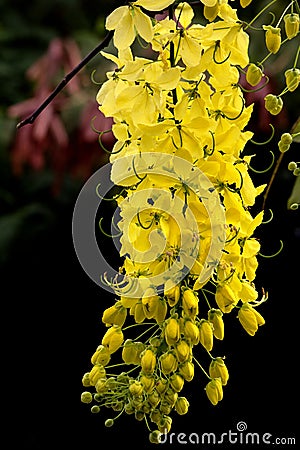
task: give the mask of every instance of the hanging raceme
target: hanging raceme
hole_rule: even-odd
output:
[[[222,400],[229,380],[230,360],[225,366],[224,358],[214,352],[215,339],[222,341],[226,335],[226,315],[232,313],[247,333],[252,337],[265,322],[257,309],[269,297],[262,288],[261,295],[255,285],[261,243],[254,234],[263,221],[264,211],[252,213],[257,197],[264,192],[266,185],[255,186],[251,177],[250,156],[244,156],[243,150],[254,134],[247,127],[253,114],[253,104],[246,106],[243,89],[239,85],[242,70],[251,86],[258,86],[264,76],[263,62],[281,49],[281,33],[285,33],[291,43],[299,34],[299,8],[297,0],[289,2],[276,26],[264,25],[268,55],[261,61],[249,61],[249,25],[239,19],[238,12],[250,4],[250,0],[237,2],[235,10],[227,0],[204,0],[192,3],[169,0],[138,0],[116,8],[106,19],[106,28],[114,31],[115,54],[101,53],[117,67],[107,73],[107,79],[100,88],[96,98],[101,112],[113,119],[113,131],[116,142],[109,158],[112,165],[111,180],[123,190],[115,199],[119,211],[120,255],[123,259],[120,275],[124,277],[124,284],[106,280],[115,290],[117,297],[103,313],[102,320],[107,329],[91,360],[93,366],[83,377],[82,402],[90,405],[92,413],[98,413],[103,407],[112,408],[112,417],[104,423],[111,427],[122,414],[133,415],[136,420],[145,422],[151,443],[159,443],[161,433],[168,433],[172,425],[172,413],[187,414],[191,400],[181,395],[185,384],[192,381],[197,370],[201,370],[207,379],[205,390],[208,400],[215,406]],[[283,92],[268,94],[265,99],[266,109],[276,116],[283,108],[283,95],[299,86],[298,51],[294,66],[285,72],[287,89]],[[153,51],[148,58],[135,55],[134,43],[137,36],[148,43]],[[282,153],[293,143],[293,134],[283,133],[278,144]]]

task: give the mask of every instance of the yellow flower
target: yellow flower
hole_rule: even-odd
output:
[[[217,403],[223,399],[223,395],[222,382],[220,378],[213,378],[206,386],[205,390],[208,398],[211,402],[213,405],[217,405]]]
[[[115,30],[114,35],[114,45],[120,50],[130,47],[134,41],[137,33],[147,42],[151,41],[153,37],[153,29],[151,20],[148,15],[142,12],[140,8],[134,6],[134,2],[128,6],[121,6],[115,9],[106,19],[105,25],[107,30]]]
[[[224,362],[223,358],[219,357],[217,357],[211,361],[211,363],[209,367],[209,375],[213,378],[220,378],[222,382],[222,385],[226,385],[228,381],[229,375],[228,370]]]
[[[102,339],[102,345],[103,345],[108,348],[109,353],[111,354],[117,351],[121,346],[124,340],[123,332],[122,331],[120,327],[116,325],[113,325],[107,330]]]
[[[256,311],[256,309],[246,302],[239,308],[238,314],[238,318],[240,322],[243,327],[247,332],[249,334],[252,336],[257,332],[259,326],[265,324],[265,321],[261,314]]]

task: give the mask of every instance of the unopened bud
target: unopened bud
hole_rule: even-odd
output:
[[[287,37],[289,40],[296,36],[298,34],[299,30],[299,15],[295,13],[291,13],[293,14],[288,14],[284,16],[284,20],[285,30]]]
[[[262,78],[263,74],[262,70],[257,66],[253,63],[249,64],[246,74],[246,80],[251,86],[255,86],[259,84]]]
[[[300,70],[297,68],[292,68],[285,71],[285,75],[286,85],[289,91],[292,92],[298,88],[300,81]]]
[[[281,44],[281,28],[270,26],[272,25],[263,25],[263,29],[266,31],[265,36],[265,40],[266,46],[269,52],[274,54],[278,52],[280,48]]]
[[[90,392],[86,391],[81,394],[81,401],[82,403],[86,403],[87,404],[92,402],[93,398],[92,394]]]

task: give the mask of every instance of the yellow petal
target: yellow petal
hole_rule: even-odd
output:
[[[116,8],[106,19],[106,21],[105,26],[107,30],[113,30],[117,28],[121,20],[125,14],[129,14],[128,6],[123,6]]]
[[[131,13],[128,11],[123,16],[120,21],[116,29],[115,28],[114,39],[113,37],[115,47],[120,50],[124,49],[128,47],[132,44],[135,39],[136,34],[135,33],[134,25],[133,20]]]
[[[134,8],[134,16],[133,14],[134,20],[134,24],[138,33],[146,42],[150,42],[152,40],[153,36],[153,30],[152,23],[150,17],[145,14],[138,8]]]
[[[194,16],[194,12],[192,8],[188,3],[184,2],[185,3],[179,3],[175,10],[175,16],[176,18],[183,27],[186,28],[190,25]]]
[[[149,11],[159,11],[164,9],[171,5],[173,2],[174,4],[174,0],[154,0],[156,1],[150,0],[137,0],[137,1],[132,4],[135,5],[140,6],[142,7]]]

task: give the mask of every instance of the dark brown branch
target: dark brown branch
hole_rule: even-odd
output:
[[[29,116],[17,124],[17,129],[19,129],[27,124],[32,124],[35,120],[41,113],[51,102],[63,89],[76,74],[85,66],[102,50],[109,44],[113,36],[113,31],[109,31],[100,44],[93,49],[76,67],[63,78],[54,90],[36,110]]]

